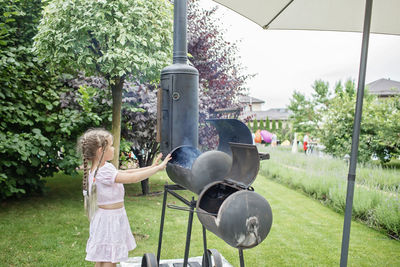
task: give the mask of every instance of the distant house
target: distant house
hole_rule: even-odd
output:
[[[261,111],[262,109],[262,105],[263,103],[264,105],[265,101],[249,96],[242,96],[239,98],[239,102],[243,109],[243,112],[254,111]]]
[[[240,118],[245,118],[249,116],[252,116],[253,121],[255,118],[258,122],[259,121],[263,120],[265,124],[267,117],[270,122],[270,130],[272,127],[272,123],[276,123],[275,127],[278,128],[279,121],[281,121],[282,125],[282,127],[286,127],[288,124],[289,117],[291,113],[288,108],[272,108],[265,111],[260,110],[243,112],[243,113]]]
[[[368,90],[370,94],[376,95],[381,98],[392,97],[390,96],[399,95],[400,93],[400,82],[388,79],[383,78],[367,84],[366,87]]]

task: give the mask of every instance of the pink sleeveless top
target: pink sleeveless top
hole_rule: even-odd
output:
[[[99,168],[95,178],[97,194],[97,205],[104,205],[116,203],[124,201],[124,193],[125,193],[123,184],[114,182],[118,172],[116,168],[111,163],[107,162],[103,166]],[[95,171],[89,173],[89,190],[93,183],[93,178]]]

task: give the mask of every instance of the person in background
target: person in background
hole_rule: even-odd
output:
[[[271,139],[271,145],[272,147],[276,147],[277,145],[277,135],[274,133],[273,132]]]
[[[309,133],[306,133],[303,139],[303,146],[304,152],[306,155],[307,150],[307,146],[309,142]]]

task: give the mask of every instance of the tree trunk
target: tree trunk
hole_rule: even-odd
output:
[[[150,190],[149,189],[149,178],[146,179],[141,181],[142,194],[144,195],[148,195]],[[139,164],[139,168],[145,167],[147,166],[147,162],[144,155],[137,155],[138,162]]]
[[[145,151],[147,151],[144,156],[141,152],[140,149],[136,149],[132,148],[138,160],[139,168],[144,167],[151,166],[155,157],[155,156],[159,150],[159,143],[158,143],[154,141],[150,144],[146,144],[145,149]],[[149,183],[149,178],[146,179],[142,181],[141,180],[142,194],[147,196],[150,192]]]
[[[142,193],[144,195],[148,195],[150,193],[149,184],[149,178],[146,179],[141,181]]]
[[[121,127],[121,117],[122,95],[122,90],[124,82],[123,78],[118,77],[111,81],[111,86],[113,102],[112,107],[112,129],[114,152],[114,157],[111,163],[118,169],[119,167],[119,155],[120,149]]]

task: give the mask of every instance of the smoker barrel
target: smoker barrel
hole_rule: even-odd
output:
[[[196,209],[200,211],[197,215],[201,223],[210,231],[217,235],[232,247],[245,249],[254,247],[263,241],[267,236],[272,225],[272,211],[268,201],[258,194],[252,191],[238,189],[222,182],[216,183],[205,189],[201,194]],[[217,216],[204,213],[202,211],[217,214]]]
[[[171,180],[178,184],[195,193],[199,194],[206,185],[216,181],[222,181],[226,176],[231,168],[232,160],[228,154],[220,151],[208,151],[201,154],[201,152],[195,148],[190,146],[180,146],[173,150],[171,154],[172,158],[167,165],[166,171]]]
[[[259,158],[256,146],[243,144],[230,143],[233,157],[232,167],[226,178],[222,181],[217,181],[206,186],[200,194],[196,205],[197,215],[201,223],[210,231],[217,235],[227,243],[233,247],[242,249],[251,248],[262,242],[268,234],[272,225],[272,211],[268,202],[260,195],[249,189],[257,174],[259,169]]]

